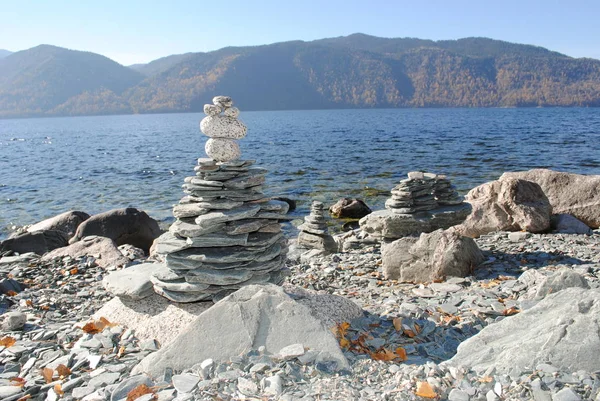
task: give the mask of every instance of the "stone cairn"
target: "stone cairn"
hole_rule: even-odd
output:
[[[280,284],[285,276],[284,265],[286,259],[287,245],[278,221],[288,219],[287,214],[289,206],[286,202],[271,200],[263,195],[262,188],[267,170],[253,167],[254,160],[240,160],[241,153],[237,140],[246,136],[247,127],[238,120],[239,110],[232,106],[231,97],[218,96],[213,99],[213,104],[204,106],[205,117],[200,124],[201,131],[211,138],[206,142],[205,151],[210,158],[199,158],[195,176],[186,178],[182,188],[186,194],[172,210],[177,220],[155,243],[155,252],[164,257],[166,268],[151,277],[155,291],[173,302],[193,302],[211,299],[215,301],[246,285],[264,283]]]
[[[399,184],[391,190],[392,196],[385,203],[386,208],[396,213],[403,214],[410,214],[433,210],[440,206],[455,205],[460,205],[463,201],[448,178],[444,175],[437,175],[432,173],[414,172],[410,172],[407,179],[401,180]]]
[[[297,228],[301,231],[300,232],[297,239],[298,245],[304,248],[324,250],[325,251],[333,252],[337,251],[337,245],[332,236],[328,234],[328,229],[324,215],[324,204],[319,201],[312,201],[310,214],[304,218],[305,222]]]

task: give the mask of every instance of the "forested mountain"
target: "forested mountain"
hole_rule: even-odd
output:
[[[119,64],[103,56],[94,53],[75,51],[48,45],[41,45],[30,49],[14,53],[0,60],[0,117],[16,116],[65,115],[115,113],[131,113],[128,103],[119,98],[125,90],[134,86],[143,80],[143,75]],[[105,102],[107,98],[119,99],[115,102]]]
[[[11,54],[13,52],[7,51],[9,50],[0,49],[0,59],[5,57]]]
[[[40,46],[0,59],[0,116],[65,115],[199,111],[216,94],[230,94],[242,110],[266,110],[371,107],[508,107],[531,106],[600,106],[600,60],[576,59],[539,47],[482,38],[436,41],[411,38],[386,39],[360,34],[326,39],[310,42],[294,41],[254,47],[230,47],[207,53],[189,53],[165,57],[147,64],[124,67],[102,56],[47,46]]]

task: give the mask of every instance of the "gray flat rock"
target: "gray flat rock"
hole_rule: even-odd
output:
[[[243,219],[252,217],[258,213],[260,209],[260,206],[255,204],[245,204],[237,208],[212,212],[200,216],[195,219],[195,223],[201,227],[206,227],[221,223]]]
[[[248,234],[229,235],[221,232],[214,232],[197,237],[187,238],[187,242],[188,246],[194,248],[215,247],[244,246],[248,244]]]
[[[215,232],[220,231],[224,228],[224,224],[215,224],[208,226],[204,226],[202,227],[196,224],[186,221],[178,220],[170,226],[169,230],[171,233],[180,237],[196,237]]]
[[[162,255],[186,249],[190,247],[186,240],[178,237],[171,232],[167,231],[157,238],[153,244],[151,253],[156,253]]]
[[[103,285],[105,289],[114,295],[125,299],[136,300],[142,299],[153,294],[153,285],[150,279],[151,275],[166,268],[164,264],[156,263],[143,263],[111,273],[104,277],[103,281]]]
[[[200,269],[194,269],[194,275],[186,275],[186,281],[193,283],[200,283],[220,286],[240,283],[249,280],[252,276],[254,272],[247,270],[230,269],[224,270]]]
[[[174,217],[178,218],[195,217],[208,213],[210,209],[200,206],[200,203],[189,203],[187,204],[178,204],[173,207],[173,213]]]
[[[178,261],[182,263],[189,261],[191,266],[195,265],[199,262],[214,263],[226,263],[252,261],[264,261],[272,259],[281,252],[281,246],[278,244],[274,244],[266,250],[262,252],[249,250],[245,247],[200,248],[194,248],[185,250],[167,255],[166,259],[168,264],[172,261]]]
[[[267,226],[273,225],[273,221],[266,219],[243,219],[235,221],[228,222],[223,229],[225,233],[232,234],[237,234],[248,233],[258,231],[263,228]]]
[[[300,343],[312,350],[329,353],[333,361],[337,362],[337,369],[348,369],[349,365],[331,331],[323,323],[313,316],[308,308],[293,300],[279,287],[271,285],[257,286],[252,285],[244,287],[216,304],[200,316],[182,333],[176,339],[159,350],[143,359],[134,369],[133,373],[146,372],[154,377],[161,375],[167,366],[176,370],[185,370],[209,358],[218,361],[228,360],[230,357],[240,355],[261,346],[265,346],[265,352],[273,354],[290,345]],[[231,323],[235,322],[235,330],[231,329]]]
[[[467,366],[479,372],[495,366],[497,372],[507,372],[513,369],[522,371],[531,370],[543,363],[549,363],[562,371],[572,371],[583,370],[591,372],[600,370],[600,337],[589,334],[600,332],[600,293],[599,289],[567,288],[557,293],[548,295],[533,307],[487,327],[474,336],[460,344],[457,353],[448,363],[454,366]]]

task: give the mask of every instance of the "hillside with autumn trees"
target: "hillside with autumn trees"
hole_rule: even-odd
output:
[[[0,58],[0,117],[181,112],[198,112],[215,94],[226,94],[235,98],[238,106],[245,110],[317,109],[330,108],[463,107],[515,107],[600,106],[600,60],[584,58],[577,59],[536,46],[517,44],[483,38],[436,41],[408,38],[388,39],[359,34],[309,42],[295,41],[252,47],[231,47],[205,53],[189,53],[161,58],[150,63],[125,67],[100,55],[44,45]]]

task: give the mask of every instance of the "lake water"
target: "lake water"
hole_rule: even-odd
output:
[[[570,108],[566,109],[393,109],[261,112],[242,112],[241,118],[249,128],[247,137],[240,141],[243,159],[257,159],[257,164],[270,170],[266,186],[266,194],[287,196],[298,200],[297,216],[305,214],[311,198],[331,203],[343,196],[363,198],[373,209],[382,208],[391,188],[410,171],[419,170],[448,174],[462,194],[475,186],[497,178],[504,172],[542,167],[577,173],[600,174],[600,109]],[[70,209],[82,210],[92,214],[120,207],[139,207],[166,224],[172,220],[170,209],[183,195],[181,188],[184,177],[192,175],[197,157],[205,157],[204,144],[207,138],[198,131],[202,114],[144,115],[0,120],[0,235],[6,235],[9,226],[30,224]]]

